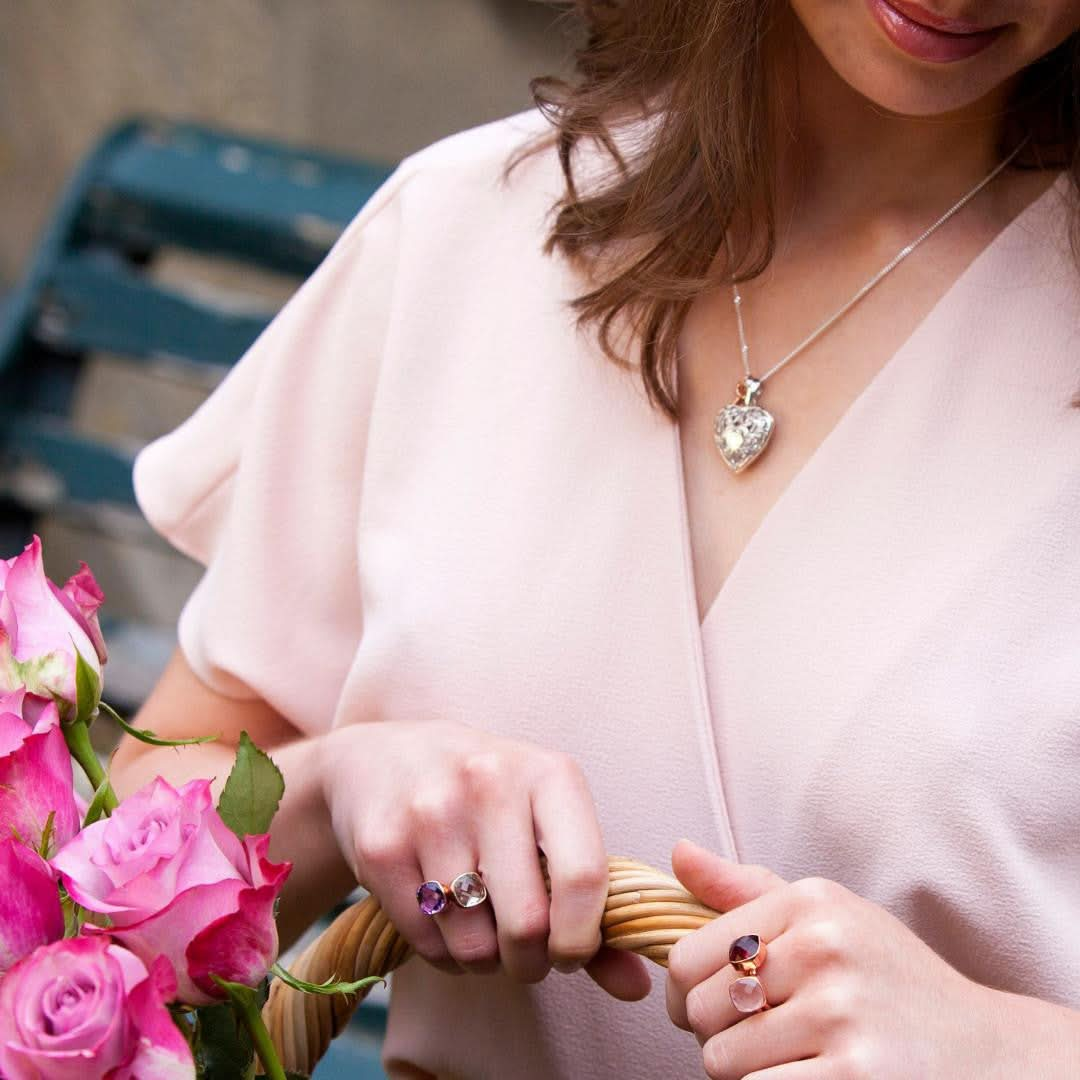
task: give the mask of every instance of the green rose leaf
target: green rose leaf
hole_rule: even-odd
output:
[[[268,832],[284,791],[284,780],[279,770],[270,757],[255,745],[245,731],[241,733],[234,764],[221,795],[217,809],[224,822],[241,839],[247,835],[258,835]]]
[[[288,986],[303,993],[326,996],[352,994],[367,990],[377,983],[386,982],[381,976],[370,976],[357,981],[341,981],[332,977],[321,983],[313,983],[299,978],[276,962],[271,969],[272,973]]]

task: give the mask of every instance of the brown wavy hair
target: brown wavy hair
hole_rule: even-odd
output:
[[[771,179],[773,170],[766,51],[781,0],[578,0],[555,5],[584,29],[571,80],[545,76],[530,82],[534,100],[555,128],[511,159],[508,170],[538,150],[556,145],[566,185],[544,248],[589,264],[589,290],[572,302],[579,327],[593,326],[606,356],[622,366],[633,367],[623,348],[628,339],[640,342],[639,366],[650,401],[674,419],[677,414],[674,374],[678,338],[693,299],[717,285],[758,275],[772,258],[775,237]],[[1028,167],[1068,169],[1080,190],[1080,34],[1075,34],[1021,74],[1006,117],[1002,151],[1031,135],[1019,163]],[[580,188],[574,149],[585,139],[599,143],[610,166],[600,183]],[[762,239],[722,260],[716,258],[733,218],[752,225],[746,232]],[[645,119],[645,136],[627,150],[617,137],[624,119]],[[1080,252],[1080,226],[1074,221],[1074,247]]]

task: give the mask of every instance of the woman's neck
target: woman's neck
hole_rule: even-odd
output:
[[[775,57],[776,83],[781,89],[776,120],[776,216],[780,243],[789,221],[810,218],[825,228],[909,228],[913,224],[934,219],[995,166],[1001,158],[1002,114],[1011,88],[1005,87],[959,112],[927,118],[911,118],[888,113],[851,88],[835,72],[792,16],[793,27],[780,35]]]

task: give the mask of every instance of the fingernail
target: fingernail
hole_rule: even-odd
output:
[[[553,962],[553,969],[563,974],[571,974],[575,973],[581,969],[582,965],[576,962]]]

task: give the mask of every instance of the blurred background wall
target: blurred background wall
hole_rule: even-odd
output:
[[[572,46],[554,8],[535,0],[105,0],[0,0],[0,282],[15,279],[67,174],[107,126],[126,113],[151,111],[390,162],[448,133],[529,107],[529,77],[565,70]]]
[[[530,107],[529,79],[568,71],[575,42],[558,6],[533,0],[0,0],[0,299],[21,276],[68,177],[106,130],[130,114],[151,114],[336,152],[387,165],[445,135]],[[173,645],[177,614],[202,570],[168,548],[133,512],[102,505],[46,514],[33,526],[44,538],[48,571],[62,580],[82,558],[92,565],[106,593],[108,613],[140,629],[127,640],[113,632],[110,685],[124,700],[137,701],[148,691]],[[212,389],[222,372],[181,369],[94,353],[86,358],[73,404],[74,422],[85,435],[135,447],[178,424]],[[158,282],[186,288],[201,274],[223,299],[252,292],[260,275],[249,266],[210,269],[165,256],[154,261]],[[293,279],[260,283],[274,308],[297,286]]]

